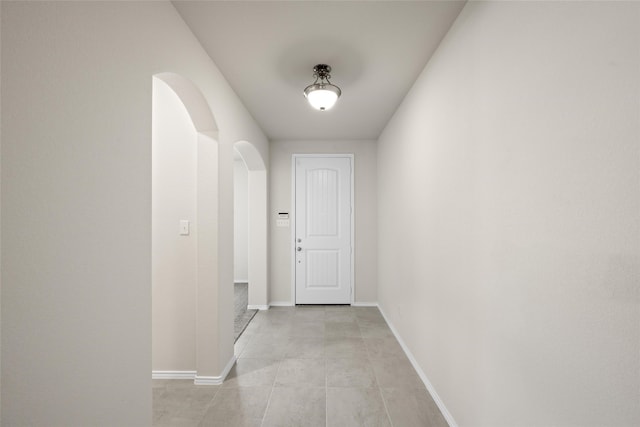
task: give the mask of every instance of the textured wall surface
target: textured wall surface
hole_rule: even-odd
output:
[[[230,160],[234,141],[251,140],[268,159],[268,141],[169,2],[7,2],[1,2],[2,12],[2,294],[2,425],[101,425],[142,426],[151,424],[151,187],[152,75],[172,71],[192,81],[205,95],[220,131],[220,144],[227,146]],[[219,359],[233,353],[232,312],[230,308],[228,337],[221,341]],[[222,204],[232,205],[231,178],[221,184]],[[232,263],[224,261],[222,266],[232,278]],[[231,165],[220,174],[231,177]],[[211,330],[213,336],[224,335],[220,330]],[[232,290],[228,291],[229,304],[232,308]]]
[[[379,139],[379,298],[382,307],[459,426],[628,426],[640,424],[640,312],[639,308],[640,206],[640,4],[627,2],[469,2]]]

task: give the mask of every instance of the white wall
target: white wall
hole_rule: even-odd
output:
[[[220,245],[232,246],[232,143],[241,139],[253,142],[268,159],[268,141],[169,2],[2,2],[2,195],[2,425],[151,425],[151,161],[152,75],[170,70],[194,82],[207,99],[220,130],[219,154],[225,166],[220,169],[220,224],[231,231],[220,235]],[[220,337],[220,345],[212,363],[224,364],[233,355],[232,307],[230,303],[211,333]],[[221,257],[219,277],[234,275],[231,257]],[[221,304],[232,299],[231,286],[220,288]]]
[[[307,153],[323,154],[332,153],[354,153],[355,185],[355,303],[364,303],[377,302],[377,279],[375,270],[370,267],[377,264],[377,201],[376,197],[377,165],[376,155],[377,145],[375,141],[271,141],[270,164],[270,211],[269,226],[271,235],[270,246],[270,302],[293,304],[291,273],[291,228],[276,227],[276,217],[278,212],[291,212],[291,169],[292,155],[296,153],[302,154]]]
[[[157,371],[196,371],[196,330],[197,244],[196,200],[197,150],[197,134],[188,112],[179,97],[166,83],[159,79],[153,79],[152,151],[152,370]],[[190,233],[187,237],[179,234],[179,223],[182,219],[190,221]]]
[[[2,129],[2,118],[1,107],[2,103],[0,101],[0,178],[1,176],[1,168],[2,136],[1,127]],[[1,374],[0,377],[0,425],[2,418],[2,387]],[[2,365],[2,329],[0,326],[0,368]],[[0,272],[0,319],[2,318],[1,309],[2,305],[1,301],[2,289],[2,276]],[[1,196],[0,198],[0,266],[1,264],[1,240],[1,211],[2,213],[1,204]],[[2,83],[1,71],[2,67],[0,65],[0,99],[2,99]],[[0,59],[2,56],[2,32],[0,28]],[[2,7],[0,7],[0,24],[2,21]],[[1,187],[1,177],[0,179],[0,189]]]
[[[469,2],[379,139],[379,303],[459,426],[640,426],[640,312],[639,308],[640,206],[640,4],[628,2]]]
[[[249,241],[248,230],[248,202],[249,198],[248,179],[248,172],[247,167],[242,159],[236,159],[234,162],[234,282],[248,282],[248,245]]]

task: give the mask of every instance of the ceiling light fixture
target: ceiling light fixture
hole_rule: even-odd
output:
[[[340,88],[330,82],[331,74],[330,76],[331,66],[324,64],[318,64],[313,68],[314,72],[315,82],[305,88],[304,94],[311,106],[316,109],[322,111],[328,110],[332,108],[341,94]]]

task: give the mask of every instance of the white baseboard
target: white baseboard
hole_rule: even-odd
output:
[[[386,322],[416,371],[425,385],[428,391],[443,415],[450,427],[457,427],[457,424],[454,419],[437,393],[434,387],[431,383],[413,355],[400,336],[398,332],[385,314],[381,307],[378,307]]]
[[[195,385],[220,385],[223,383],[223,379],[220,378],[222,377],[214,376],[198,376],[196,375],[194,382]]]
[[[152,371],[152,379],[184,379],[194,380],[194,384],[199,385],[221,385],[236,361],[236,356],[234,355],[225,367],[220,376],[198,376],[196,371]]]
[[[376,302],[355,302],[351,304],[354,307],[378,307],[378,303]]]
[[[152,371],[152,379],[189,379],[193,380],[196,376],[196,371]]]
[[[268,305],[249,305],[248,304],[247,309],[265,310],[268,310],[270,306]]]
[[[294,306],[295,304],[289,301],[275,301],[268,304],[271,306]]]
[[[235,363],[237,359],[235,355],[233,355],[225,367],[223,371],[220,376],[198,376],[196,373],[194,380],[194,385],[221,385]]]
[[[241,280],[234,280],[234,284],[248,284],[248,279],[246,280],[239,279]]]

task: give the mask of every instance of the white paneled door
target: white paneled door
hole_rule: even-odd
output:
[[[353,159],[351,155],[325,157],[296,155],[294,159],[295,213],[294,247],[295,279],[295,304],[351,304],[352,272],[352,163]]]

